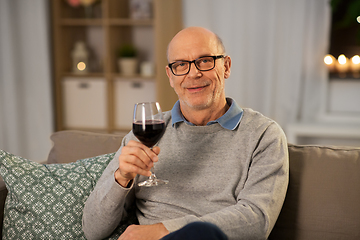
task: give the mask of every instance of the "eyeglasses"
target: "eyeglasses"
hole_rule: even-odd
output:
[[[184,60],[176,61],[172,63],[168,64],[168,65],[172,72],[175,76],[180,76],[185,75],[189,73],[191,67],[191,63],[194,63],[195,66],[198,70],[203,71],[207,71],[212,70],[215,66],[215,60],[220,58],[224,58],[226,56],[222,55],[217,55],[219,56],[204,56],[196,59],[192,61],[186,61]]]

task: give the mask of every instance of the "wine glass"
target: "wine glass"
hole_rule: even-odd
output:
[[[140,103],[136,103],[134,108],[133,127],[133,133],[138,139],[142,143],[148,147],[151,148],[156,144],[163,135],[165,131],[165,123],[163,118],[163,114],[161,110],[160,104],[157,102],[144,102]],[[151,170],[151,175],[148,180],[138,183],[138,186],[144,186],[148,187],[161,185],[169,183],[167,180],[161,180],[157,178],[154,172],[154,167]]]

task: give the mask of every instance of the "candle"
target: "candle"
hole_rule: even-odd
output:
[[[324,58],[324,63],[326,64],[327,68],[330,73],[335,72],[335,63],[336,59],[330,54],[327,54]]]
[[[353,75],[355,78],[359,78],[360,76],[360,56],[358,55],[356,55],[351,58],[350,66],[351,72],[352,70]]]
[[[349,62],[347,57],[343,54],[341,54],[340,56],[339,54],[338,61],[336,63],[336,68],[339,73],[340,77],[345,77],[346,75],[346,73],[349,69]]]

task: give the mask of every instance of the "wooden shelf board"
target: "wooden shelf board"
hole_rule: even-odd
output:
[[[119,18],[117,19],[109,19],[109,24],[113,26],[152,26],[154,23],[155,22],[151,19],[133,19]]]
[[[66,72],[62,74],[62,77],[72,77],[83,78],[85,79],[91,77],[105,77],[104,74],[105,73],[95,73],[89,72],[91,73],[78,74],[70,72]]]
[[[60,25],[67,26],[100,26],[109,24],[111,26],[150,26],[154,25],[154,20],[150,19],[130,19],[126,18],[100,19],[89,19],[83,18],[85,19],[68,18],[64,18],[59,21]]]
[[[144,77],[139,74],[132,76],[125,76],[119,73],[116,73],[112,74],[112,75],[115,80],[134,80],[138,81],[139,80],[146,81],[150,81],[155,80],[155,76],[148,77]]]
[[[68,18],[66,19],[62,19],[59,21],[60,25],[67,26],[102,26],[103,24],[103,20],[101,19],[78,19]]]

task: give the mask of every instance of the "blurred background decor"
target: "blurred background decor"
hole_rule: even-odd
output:
[[[99,9],[97,7],[97,10],[95,4],[99,2],[101,0],[64,0],[71,6],[75,8],[83,8],[85,17],[87,18],[91,18],[97,16],[95,15],[99,15],[98,12]]]
[[[102,0],[88,2],[60,0],[0,0],[0,148],[20,156],[39,161],[45,160],[51,146],[49,136],[54,131],[72,129],[114,133],[130,129],[133,102],[158,100],[165,111],[170,109],[178,98],[169,84],[165,71],[167,44],[177,31],[184,27],[196,25],[208,28],[221,36],[228,54],[232,57],[232,76],[226,80],[226,94],[232,97],[243,107],[250,107],[277,121],[284,129],[290,142],[298,144],[309,144],[360,145],[360,86],[358,64],[360,52],[356,37],[360,24],[352,17],[352,27],[339,29],[334,24],[354,8],[355,0],[343,0],[334,8],[335,1],[317,0],[284,1],[280,0],[170,0]],[[122,76],[117,65],[117,49],[126,42],[136,46],[139,64],[150,62],[153,69],[153,75],[136,74],[132,76]],[[77,41],[85,42],[89,55],[89,71],[81,75],[73,73],[71,53]],[[84,4],[92,7],[91,18],[86,15]],[[331,73],[346,68],[346,74]],[[325,58],[329,54],[326,60],[331,64],[324,64]],[[144,9],[147,14],[140,14]]]
[[[71,55],[72,55],[73,72],[78,74],[87,73],[89,68],[89,54],[86,48],[86,47],[85,43],[81,41],[77,41],[74,46],[74,48]]]
[[[150,19],[152,16],[152,1],[150,0],[130,0],[130,15],[132,19]]]
[[[137,50],[135,46],[131,44],[127,43],[120,46],[117,53],[118,57],[119,71],[122,75],[127,76],[135,76],[138,70]]]

